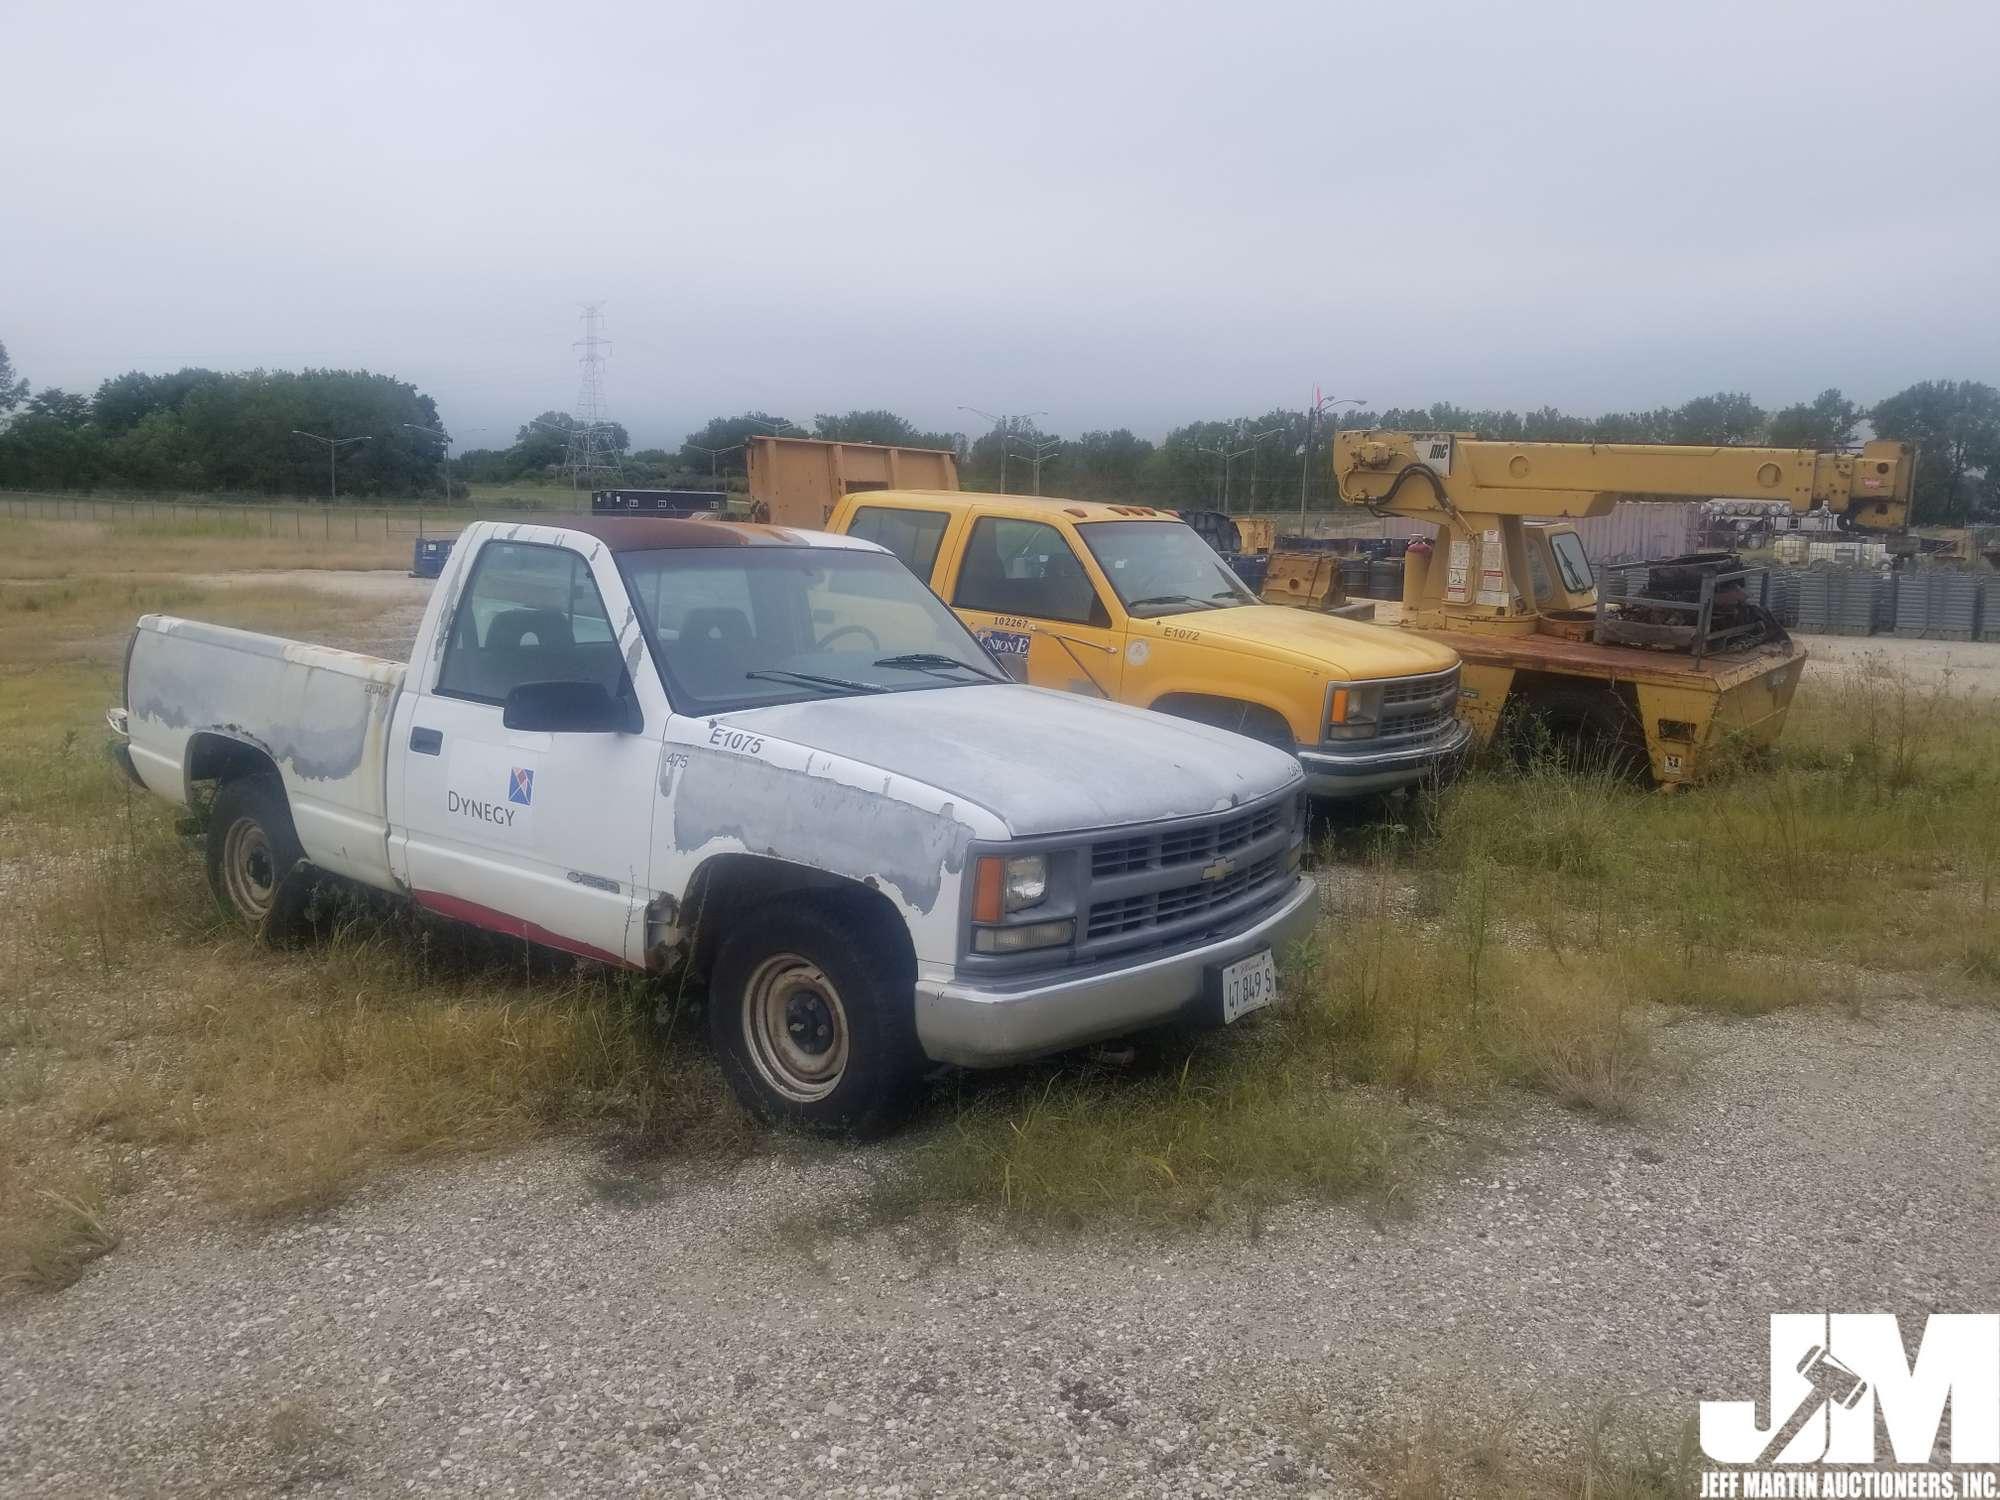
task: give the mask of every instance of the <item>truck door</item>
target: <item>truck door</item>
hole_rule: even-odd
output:
[[[402,767],[406,875],[416,900],[441,913],[608,961],[643,962],[652,819],[665,722],[664,695],[649,670],[634,679],[603,601],[623,597],[609,549],[599,549],[597,564],[569,547],[494,538],[480,547],[450,621],[438,621],[442,646],[410,669],[413,692],[394,732]],[[505,727],[502,708],[510,691],[527,683],[592,682],[640,704],[642,732],[525,732]],[[629,658],[646,664],[641,646]]]
[[[967,532],[951,594],[953,609],[1016,678],[1038,685],[1113,699],[1119,696],[1124,660],[1124,639],[1092,576],[1059,528],[1037,520],[981,515]]]

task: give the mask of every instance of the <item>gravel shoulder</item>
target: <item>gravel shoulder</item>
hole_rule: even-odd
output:
[[[1029,1243],[978,1225],[825,1238],[790,1229],[801,1210],[840,1201],[893,1146],[866,1155],[804,1148],[717,1179],[608,1180],[605,1155],[581,1142],[408,1175],[335,1213],[263,1232],[169,1229],[118,1250],[62,1295],[0,1304],[0,1490],[10,1493],[681,1493],[703,1495],[1372,1493],[1343,1436],[1375,1443],[1430,1410],[1457,1424],[1510,1419],[1517,1450],[1557,1454],[1612,1400],[1672,1431],[1702,1399],[1762,1392],[1766,1315],[1775,1309],[1978,1310],[2000,1307],[2000,1123],[2000,1012],[1895,1001],[1859,1013],[1810,1007],[1742,1023],[1692,1018],[1660,1028],[1661,1074],[1632,1126],[1610,1125],[1529,1099],[1459,1124],[1480,1139],[1399,1203],[1285,1210],[1248,1241],[1240,1231],[1166,1243],[1098,1237]]]

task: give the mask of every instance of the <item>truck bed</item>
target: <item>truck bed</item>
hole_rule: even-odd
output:
[[[1570,676],[1687,687],[1706,687],[1718,694],[1804,657],[1804,648],[1796,644],[1766,645],[1745,652],[1711,655],[1698,662],[1687,654],[1619,645],[1605,645],[1540,634],[1511,635],[1425,629],[1417,633],[1455,649],[1466,662],[1511,667],[1526,671],[1554,671]]]
[[[171,616],[147,615],[137,623],[126,666],[125,699],[132,768],[150,790],[185,805],[191,779],[247,749],[269,757],[285,784],[297,833],[309,859],[322,868],[379,886],[394,885],[388,858],[387,743],[391,714],[407,668],[400,662]]]

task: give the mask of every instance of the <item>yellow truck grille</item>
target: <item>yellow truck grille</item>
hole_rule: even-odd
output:
[[[1410,739],[1430,737],[1445,732],[1455,716],[1459,688],[1460,668],[1454,667],[1443,672],[1392,681],[1384,685],[1380,721],[1376,739]]]

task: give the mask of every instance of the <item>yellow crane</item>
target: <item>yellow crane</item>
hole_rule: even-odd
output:
[[[1337,433],[1331,457],[1342,502],[1436,525],[1435,545],[1406,556],[1402,625],[1453,647],[1464,661],[1460,710],[1481,742],[1491,739],[1510,705],[1533,712],[1559,733],[1583,733],[1644,753],[1655,781],[1668,788],[1689,782],[1731,748],[1771,744],[1780,732],[1807,655],[1761,609],[1767,574],[1720,558],[1641,573],[1640,593],[1603,600],[1571,519],[1606,515],[1619,500],[1737,497],[1784,501],[1799,513],[1826,507],[1852,529],[1900,531],[1907,521],[1916,456],[1908,443],[1872,441],[1857,454],[1757,447],[1504,442],[1463,434],[1358,429]]]

